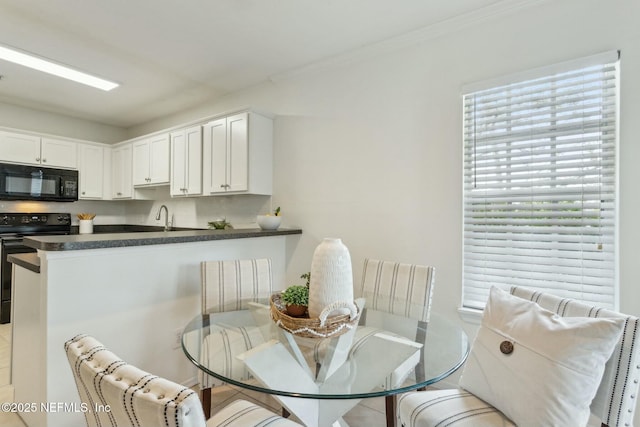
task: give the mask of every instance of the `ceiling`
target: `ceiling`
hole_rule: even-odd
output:
[[[51,76],[0,60],[0,102],[72,116],[120,127],[127,128],[195,106],[232,92],[365,48],[485,9],[517,3],[521,0],[176,0],[0,0],[0,44],[20,49],[120,83],[120,87],[106,92]]]

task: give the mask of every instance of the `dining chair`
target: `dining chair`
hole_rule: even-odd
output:
[[[206,318],[209,314],[236,310],[247,309],[251,303],[268,299],[273,292],[272,261],[266,257],[260,259],[226,260],[205,261],[201,263],[202,314]],[[249,374],[242,361],[236,359],[234,355],[243,353],[265,342],[262,332],[257,327],[244,327],[240,326],[213,333],[203,338],[202,351],[202,360],[206,360],[209,366],[216,367],[215,371],[237,378],[248,378]],[[211,388],[223,382],[198,369],[198,375],[205,417],[210,417],[211,399]]]
[[[416,342],[424,342],[429,319],[434,281],[435,267],[371,259],[365,259],[361,285],[357,293],[365,299],[366,303],[362,315],[362,321],[367,315],[367,308],[399,315],[416,320]],[[395,369],[386,380],[385,388],[396,388],[414,371],[418,382],[425,377],[422,361],[424,357],[424,349],[422,347],[418,361],[410,360]],[[366,327],[359,327],[354,338],[351,353],[357,352],[364,342],[381,329]],[[396,395],[385,396],[385,406],[387,426],[391,427],[395,425],[396,402]]]
[[[160,377],[153,375],[125,362],[106,348],[96,339],[88,335],[77,335],[66,342],[64,346],[75,380],[81,402],[88,410],[84,411],[87,427],[103,427],[107,426],[120,427],[132,426],[141,427],[234,427],[265,426],[292,427],[300,425],[283,418],[264,408],[244,400],[237,400],[227,405],[212,418],[206,421],[197,393],[189,388]]]
[[[494,351],[497,356],[489,360],[483,357],[474,357],[473,353],[479,339],[480,331],[472,347],[472,353],[466,361],[459,388],[406,393],[398,399],[398,418],[403,427],[434,427],[446,422],[462,427],[495,426],[516,426],[515,422],[507,417],[501,410],[518,416],[518,412],[531,408],[535,411],[555,411],[564,400],[584,390],[584,379],[576,388],[569,382],[562,380],[561,385],[569,387],[569,392],[559,393],[555,397],[553,392],[539,393],[542,403],[534,399],[526,401],[517,401],[515,396],[507,394],[510,398],[488,403],[492,394],[480,397],[463,387],[470,362],[476,364],[487,388],[510,390],[507,385],[490,383],[505,377],[492,376],[491,372],[505,373],[514,379],[515,388],[526,389],[531,376],[536,377],[547,371],[532,367],[533,363],[521,364],[513,370],[503,368],[501,360],[509,360],[509,354],[532,347],[532,354],[540,353],[550,361],[551,369],[563,369],[567,367],[549,358],[549,350],[524,344],[518,349],[518,340],[511,346],[502,346]],[[602,379],[596,375],[592,382],[591,393],[596,395],[591,401],[585,399],[584,408],[586,416],[597,417],[603,427],[633,426],[633,418],[636,405],[640,378],[640,325],[637,317],[589,305],[573,299],[563,298],[522,287],[513,286],[509,293],[526,303],[533,302],[543,311],[551,312],[549,324],[561,321],[565,318],[573,324],[595,320],[620,322],[621,329],[611,340],[612,344],[607,352],[602,353]],[[573,346],[585,347],[586,333],[581,331],[558,343],[550,347],[568,355],[563,357],[575,357]],[[516,334],[518,327],[513,315],[502,320]],[[525,322],[524,337],[540,330]],[[601,354],[592,351],[582,360],[591,363]],[[552,339],[548,333],[542,333],[542,341]],[[520,312],[524,316],[531,316],[531,309]],[[479,388],[484,393],[485,387],[482,383]],[[485,341],[481,339],[481,346],[485,347]],[[554,313],[558,319],[553,321]],[[547,404],[546,399],[553,400]]]

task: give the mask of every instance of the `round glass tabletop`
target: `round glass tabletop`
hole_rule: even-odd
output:
[[[426,323],[405,317],[365,308],[361,312],[358,325],[338,337],[326,338],[306,338],[293,335],[278,326],[271,318],[269,305],[250,303],[246,310],[213,313],[197,316],[185,327],[182,339],[183,352],[199,369],[223,382],[272,395],[319,399],[352,399],[391,395],[421,388],[442,380],[459,368],[466,359],[469,349],[468,339],[461,327],[433,312]]]

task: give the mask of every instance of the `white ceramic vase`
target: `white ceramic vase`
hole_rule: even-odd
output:
[[[337,238],[325,238],[317,247],[314,252],[311,265],[311,275],[309,289],[309,301],[308,310],[310,318],[318,318],[323,309],[333,304],[344,302],[352,305],[354,300],[353,295],[353,280],[350,254],[346,246]],[[338,308],[329,315],[349,314],[350,310],[346,308]]]

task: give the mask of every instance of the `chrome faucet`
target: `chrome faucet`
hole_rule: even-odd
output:
[[[155,220],[160,220],[162,211],[164,208],[165,212],[165,222],[164,231],[168,231],[170,230],[169,217],[168,208],[163,203],[159,209],[156,216]]]

